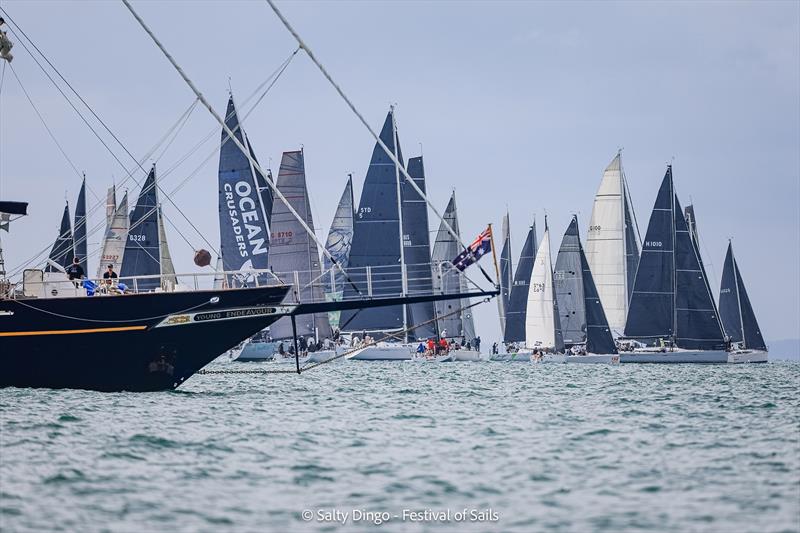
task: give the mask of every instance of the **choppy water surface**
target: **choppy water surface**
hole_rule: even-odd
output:
[[[318,511],[346,513],[346,529],[396,531],[452,530],[456,527],[479,531],[795,531],[800,530],[800,365],[792,363],[746,366],[590,366],[483,363],[442,364],[349,362],[332,365],[300,375],[211,375],[194,377],[178,392],[142,394],[105,394],[81,391],[0,389],[0,529],[5,531],[44,530],[91,531],[216,531],[335,530],[335,524],[316,520]],[[459,523],[430,515],[427,521],[415,522],[404,511],[449,511],[453,521],[463,509],[478,511]],[[373,524],[363,512],[389,512],[389,520],[378,527]],[[248,365],[218,361],[214,368],[273,368],[277,365]],[[302,510],[313,510],[315,519],[303,522]]]

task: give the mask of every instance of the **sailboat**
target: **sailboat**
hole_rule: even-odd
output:
[[[566,360],[557,299],[555,295],[551,251],[549,227],[545,216],[545,232],[541,243],[537,251],[528,292],[526,315],[526,346],[534,361],[564,363]]]
[[[100,279],[108,265],[112,265],[115,272],[121,272],[121,266],[123,261],[129,226],[128,197],[127,191],[117,206],[115,188],[113,187],[108,190],[106,228],[102,242],[100,260],[97,272],[97,278]]]
[[[507,354],[495,355],[495,360],[508,360],[529,362],[530,358],[528,352],[519,353],[518,348],[520,344],[524,345],[525,339],[525,326],[527,310],[528,289],[538,246],[537,241],[536,223],[535,219],[528,232],[515,271],[506,314],[506,323],[503,338]]]
[[[652,211],[635,279],[625,330],[625,339],[632,341],[633,350],[621,353],[621,362],[664,363],[724,363],[728,358],[722,325],[699,254],[674,189],[672,167],[668,165]]]
[[[54,242],[44,270],[48,273],[63,272],[65,268],[71,264],[74,256],[74,243],[70,218],[69,204],[67,202],[63,212],[58,236]]]
[[[342,301],[346,279],[341,269],[347,269],[349,262],[349,258],[353,235],[354,211],[354,206],[352,178],[350,174],[340,199],[326,240],[325,248],[341,268],[336,267],[327,255],[323,255],[324,276],[326,299],[330,301]],[[328,313],[330,327],[338,329],[340,322],[340,310]]]
[[[620,335],[625,327],[629,302],[640,254],[640,239],[627,182],[621,160],[621,151],[614,158],[604,171],[600,186],[595,198],[586,243],[586,256],[611,328],[616,336]]]
[[[324,302],[324,292],[319,251],[316,244],[283,202],[275,202],[272,208],[269,263],[270,268],[283,283],[293,285],[288,302]],[[276,183],[276,187],[286,198],[305,223],[313,230],[314,226],[306,178],[304,154],[303,149],[283,153]],[[273,342],[288,342],[295,334],[315,343],[333,338],[327,312],[297,316],[295,331],[289,317],[282,318],[269,328]],[[328,355],[333,356],[335,352],[331,351]],[[291,355],[291,363],[296,359]]]
[[[86,216],[87,212],[86,205],[86,180],[84,175],[75,208],[73,229],[74,245],[74,252],[84,273],[88,276],[87,255],[87,220]]]
[[[556,293],[561,325],[565,346],[573,348],[567,354],[567,363],[619,363],[616,346],[604,312],[590,268],[580,241],[577,216],[573,216],[561,244],[557,258],[554,276]]]
[[[513,281],[513,266],[511,256],[511,241],[509,217],[509,213],[507,211],[502,220],[501,234],[502,244],[499,263],[499,282],[500,294],[497,300],[500,320],[501,332],[504,332],[506,328],[506,315],[509,305]]]
[[[354,222],[353,235],[348,265],[352,283],[345,283],[343,299],[356,298],[360,296],[405,296],[407,288],[403,258],[401,187],[399,169],[376,141],[366,176]],[[394,333],[391,342],[382,341],[349,354],[347,359],[366,360],[410,360],[412,355],[412,347],[405,343],[405,328],[407,324],[407,309],[402,305],[394,305],[363,312],[359,310],[346,310],[341,312],[340,329],[351,333],[353,338],[370,336],[379,338]],[[379,137],[401,164],[403,160],[398,138],[393,109],[387,114]]]
[[[723,269],[719,301],[719,311],[725,333],[733,346],[728,356],[728,363],[766,363],[768,359],[768,350],[763,338],[733,252],[732,243],[729,241]]]
[[[166,238],[162,213],[158,198],[158,189],[156,185],[156,170],[154,165],[150,171],[142,187],[136,204],[130,215],[129,227],[120,272],[120,281],[126,284],[133,284],[131,288],[136,292],[160,290],[175,290],[177,283]],[[147,278],[130,279],[142,276],[152,276]]]
[[[466,283],[451,261],[460,253],[461,249],[457,240],[446,228],[444,221],[448,223],[455,233],[460,236],[460,230],[458,218],[455,191],[453,191],[443,215],[443,220],[438,229],[433,247],[432,260],[435,274],[434,281],[434,290],[443,293],[467,293]],[[463,346],[475,343],[475,330],[473,318],[470,310],[466,309],[470,304],[469,299],[437,302],[435,305],[439,335],[443,338],[454,339]],[[481,354],[476,350],[459,349],[451,351],[447,359],[457,361],[480,361]]]

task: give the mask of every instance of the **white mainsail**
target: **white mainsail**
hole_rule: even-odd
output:
[[[111,185],[113,186],[107,190],[106,217],[107,224],[106,225],[107,230],[111,226],[116,210],[116,194],[115,185]]]
[[[526,347],[533,348],[563,350],[563,339],[561,335],[557,306],[555,299],[549,228],[546,227],[542,241],[537,252],[529,286],[526,315]]]
[[[621,154],[618,153],[604,171],[601,183],[595,198],[586,244],[585,253],[611,330],[616,334],[621,334],[625,327],[630,292],[631,288],[630,283],[635,275],[635,264],[638,260],[639,240],[635,225],[632,207],[627,192],[624,172],[621,162]]]
[[[128,198],[126,192],[116,209],[104,236],[97,277],[101,278],[106,269],[109,264],[113,265],[114,271],[120,274],[129,227]]]

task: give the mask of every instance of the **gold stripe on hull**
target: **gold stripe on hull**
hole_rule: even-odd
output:
[[[33,331],[7,332],[0,332],[0,337],[36,336],[45,335],[68,335],[79,334],[102,333],[144,330],[146,326],[126,326],[122,327],[99,328],[70,330],[55,330]]]

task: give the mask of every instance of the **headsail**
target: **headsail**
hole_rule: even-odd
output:
[[[107,228],[104,236],[100,259],[100,263],[98,267],[97,277],[101,278],[104,272],[109,264],[113,265],[114,271],[118,273],[121,271],[127,239],[129,225],[128,196],[127,191],[113,213],[110,225]]]
[[[330,228],[326,242],[326,249],[342,269],[348,268],[349,257],[353,235],[354,209],[354,204],[352,184],[352,177],[349,177],[341,197]],[[346,278],[340,269],[335,266],[327,256],[323,256],[324,276],[326,291],[326,296],[329,301],[340,301],[344,292],[344,286]],[[339,327],[340,311],[328,313],[331,327]]]
[[[396,166],[377,142],[374,148],[362,191],[358,209],[354,222],[354,230],[349,262],[350,276],[358,291],[349,282],[344,289],[344,298],[352,298],[371,293],[376,296],[401,295],[402,283],[400,263],[400,234]],[[347,310],[342,312],[340,328],[349,331],[392,331],[402,329],[404,312],[401,305],[376,308],[367,312]],[[380,134],[380,139],[391,152],[395,152],[395,138],[393,124],[393,113],[389,111]],[[402,165],[402,154],[397,146],[398,159]],[[367,266],[372,275],[367,279]]]
[[[638,260],[638,232],[635,226],[635,218],[629,195],[619,152],[604,171],[600,186],[596,195],[589,227],[585,253],[591,270],[612,331],[621,332],[625,326],[630,292]]]
[[[75,255],[79,260],[84,272],[88,275],[87,258],[87,225],[86,196],[86,181],[84,176],[75,208],[75,212],[73,230]]]
[[[551,349],[563,353],[564,347],[557,300],[555,296],[551,257],[549,228],[545,222],[545,230],[543,238],[536,255],[528,293],[526,321],[526,346],[530,348]]]
[[[114,215],[115,214],[117,205],[116,200],[116,189],[114,184],[107,190],[106,211],[106,230],[111,226]]]
[[[456,207],[455,194],[453,191],[443,215],[443,222],[440,223],[433,246],[432,257],[434,272],[434,288],[437,293],[449,294],[461,292],[461,278],[458,271],[454,268],[451,262],[461,251],[458,242],[447,230],[444,221],[448,223],[455,233],[460,235]],[[466,334],[460,309],[463,305],[461,300],[436,301],[435,308],[437,317],[444,317],[437,320],[439,333],[448,337],[459,337]]]
[[[130,223],[123,257],[120,278],[128,278],[138,276],[161,275],[160,254],[158,199],[154,166],[148,175],[141,190],[136,204],[130,216]],[[133,288],[139,291],[152,290],[160,286],[159,278],[137,279]],[[131,280],[122,280],[126,283],[131,284]]]
[[[174,289],[177,284],[177,279],[175,275],[175,269],[172,260],[167,240],[163,214],[161,205],[159,205],[157,212],[158,216],[159,248],[160,260],[162,279],[162,288]]]
[[[269,227],[264,204],[264,193],[249,160],[223,130],[221,140],[220,157],[218,178],[220,239],[224,270],[230,271],[268,268],[269,238]],[[241,128],[232,95],[228,102],[226,116],[226,125],[231,129],[238,140],[252,151]],[[248,279],[240,279],[237,283],[247,283]]]
[[[506,315],[508,311],[513,280],[513,268],[511,256],[511,242],[509,222],[509,214],[508,212],[503,216],[502,227],[502,247],[500,255],[499,267],[500,273],[499,283],[500,287],[500,294],[497,299],[501,326],[501,332],[505,332],[506,328]]]
[[[65,268],[72,263],[74,255],[74,244],[70,218],[69,205],[67,202],[63,212],[58,236],[55,241],[49,255],[49,260]],[[45,267],[45,271],[50,272],[58,271],[49,262]]]
[[[598,294],[588,262],[582,248],[580,254],[581,267],[583,271],[583,282],[584,304],[586,315],[586,352],[596,354],[616,354],[617,350],[601,301]]]
[[[538,246],[535,219],[529,230],[518,262],[510,295],[509,304],[506,314],[506,327],[504,331],[504,343],[525,342],[525,328],[527,309],[528,289]]]
[[[430,239],[427,208],[426,202],[406,180],[402,178],[402,206],[404,259],[407,279],[408,296],[432,294],[433,290]],[[424,324],[409,331],[408,338],[413,339],[426,339],[436,335],[436,326],[434,322],[434,302],[426,302],[407,305],[407,319],[408,325]],[[421,156],[408,159],[407,171],[418,187],[425,193],[426,188],[423,158]]]
[[[584,302],[584,291],[583,270],[581,266],[581,256],[583,252],[581,247],[578,226],[577,216],[574,215],[564,235],[558,252],[554,275],[556,297],[560,313],[560,318],[564,342],[567,347],[585,342],[586,338],[586,312]]]
[[[721,284],[719,302],[719,310],[725,333],[733,343],[743,343],[745,348],[757,350],[767,350],[766,346],[757,321],[735,258],[731,243],[729,242],[724,265]]]
[[[270,244],[270,267],[283,282],[293,286],[291,295],[287,296],[295,301],[306,303],[323,301],[324,295],[322,283],[319,253],[316,243],[309,235],[283,202],[277,202],[273,204]],[[284,152],[282,158],[276,185],[310,229],[314,227],[306,180],[303,150]],[[327,313],[299,315],[296,320],[297,335],[319,338],[331,338],[331,332]],[[281,319],[270,327],[270,334],[275,339],[286,339],[292,337],[291,320],[287,317]]]

